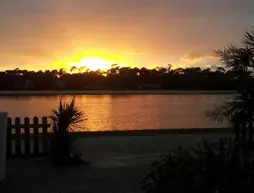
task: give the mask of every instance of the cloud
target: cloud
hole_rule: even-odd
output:
[[[132,56],[143,56],[147,54],[143,52],[142,52],[128,52],[127,55]]]
[[[224,66],[223,65],[219,60],[219,59],[214,52],[192,52],[190,53],[185,55],[180,58],[180,62],[179,64],[180,66],[189,67],[200,67],[204,69],[206,68],[210,68],[214,70],[215,69],[218,67]]]
[[[218,61],[218,57],[213,53],[204,53],[192,52],[188,54],[187,54],[180,58],[181,61],[184,62],[191,64],[193,63],[196,64],[194,63],[199,63],[213,61]]]
[[[242,2],[238,0],[191,0],[130,0],[126,1],[114,0],[43,0],[0,0],[0,40],[1,44],[0,49],[0,65],[10,65],[15,64],[24,65],[33,63],[33,66],[40,68],[48,68],[50,65],[40,65],[36,63],[53,63],[60,58],[75,54],[77,50],[98,50],[102,52],[124,56],[128,60],[144,65],[156,64],[161,65],[169,63],[181,63],[185,66],[206,65],[219,63],[213,54],[203,51],[219,48],[232,41],[238,40],[245,30],[254,25],[254,12],[253,8],[254,4],[254,0],[245,0]],[[196,52],[189,53],[194,48]]]

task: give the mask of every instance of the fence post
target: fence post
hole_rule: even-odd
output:
[[[42,120],[42,132],[43,136],[42,141],[43,149],[43,153],[45,156],[48,152],[48,137],[47,139],[48,134],[47,121],[47,117],[43,117]]]
[[[12,119],[9,117],[8,116],[7,123],[7,157],[11,157],[12,153]]]
[[[20,156],[21,154],[21,127],[20,122],[21,122],[19,117],[16,117],[15,120],[15,138],[16,136],[15,143],[15,152],[17,156]]]
[[[0,181],[4,179],[5,178],[6,168],[5,164],[6,162],[6,146],[7,130],[7,122],[8,114],[5,112],[0,112]]]
[[[34,141],[34,155],[38,156],[39,154],[39,141],[38,137],[39,131],[38,132],[39,126],[39,121],[38,117],[34,117],[33,119],[34,129],[33,133],[34,137],[33,139]]]
[[[27,117],[25,117],[24,122],[25,136],[24,134],[25,138],[25,153],[26,155],[30,155],[30,119]]]

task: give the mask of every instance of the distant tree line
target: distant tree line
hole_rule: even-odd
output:
[[[32,71],[17,69],[0,72],[0,90],[123,90],[154,89],[181,90],[230,90],[235,89],[235,81],[234,83],[235,72],[231,71],[227,71],[223,68],[219,67],[215,70],[211,70],[210,68],[202,69],[200,67],[182,68],[172,69],[170,64],[168,67],[159,67],[152,69],[142,68],[120,67],[114,63],[109,70],[105,71],[98,70],[96,71],[92,71],[88,69],[80,69],[76,67],[72,67],[71,72],[67,73],[64,69],[56,70],[36,71]]]

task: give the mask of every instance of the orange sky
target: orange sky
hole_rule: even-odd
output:
[[[245,30],[251,29],[254,25],[254,2],[249,0],[242,1],[234,0],[226,0],[222,1],[216,0],[155,0],[85,0],[53,0],[1,0],[0,5],[0,69],[21,68],[38,69],[69,68],[71,63],[79,61],[87,57],[101,57],[108,60],[139,67],[143,66],[147,67],[162,66],[169,64],[204,67],[219,64],[212,51],[230,42],[238,42]]]

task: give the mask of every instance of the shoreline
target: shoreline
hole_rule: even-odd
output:
[[[236,94],[236,91],[232,90],[75,90],[48,90],[28,91],[18,91],[12,90],[14,91],[0,91],[0,96],[41,96],[39,95],[45,96],[66,95],[178,95],[182,94],[187,95],[187,94],[191,95],[208,94]]]
[[[115,138],[124,137],[149,137],[164,136],[164,137],[194,134],[195,135],[217,134],[233,134],[234,132],[232,128],[228,127],[223,127],[225,128],[188,128],[172,129],[142,130],[124,130],[104,131],[78,131],[70,132],[70,135],[74,137],[81,138],[94,138],[113,137],[117,137]],[[43,136],[41,134],[43,133],[39,133],[39,137]],[[51,131],[47,134],[52,135]],[[15,139],[15,135],[13,135],[12,138]],[[21,136],[22,138],[24,133],[22,133]],[[32,132],[30,135],[33,136]]]
[[[168,136],[173,135],[192,134],[198,134],[196,135],[205,134],[230,134],[234,133],[233,129],[231,128],[187,128],[185,129],[170,129],[150,130],[126,130],[106,131],[95,131],[75,132],[71,132],[71,135],[78,137],[89,137],[87,138],[94,137],[122,137],[149,136]]]

